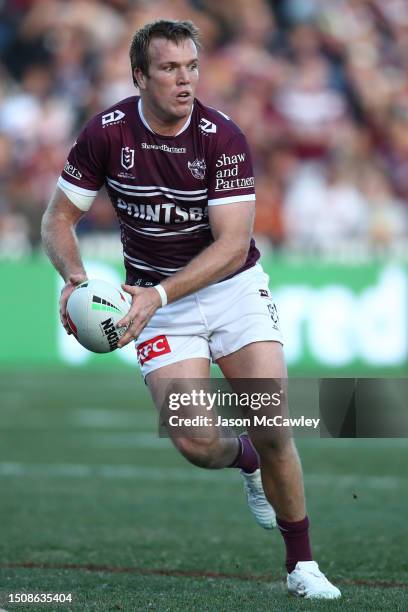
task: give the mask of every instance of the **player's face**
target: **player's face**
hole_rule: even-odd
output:
[[[197,49],[193,41],[189,38],[181,41],[177,44],[162,38],[154,38],[149,45],[149,76],[137,74],[144,105],[161,121],[172,123],[187,117],[191,111],[198,80],[198,62]]]

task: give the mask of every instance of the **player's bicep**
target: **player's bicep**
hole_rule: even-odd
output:
[[[77,207],[58,186],[49,202],[49,203],[44,216],[44,223],[53,221],[58,221],[74,226],[85,213],[86,212]]]
[[[214,240],[221,238],[225,238],[231,241],[231,244],[239,246],[249,245],[251,239],[253,227],[255,211],[255,201],[238,201],[230,204],[224,204],[216,206],[209,206],[209,221]]]
[[[63,170],[56,184],[59,188],[76,207],[85,212],[90,208],[94,200],[105,181],[108,145],[106,139],[106,134],[100,130],[100,123],[95,117],[85,127],[71,149]]]

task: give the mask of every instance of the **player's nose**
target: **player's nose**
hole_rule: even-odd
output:
[[[190,77],[188,69],[185,67],[180,67],[177,76],[177,84],[186,84],[190,82]]]

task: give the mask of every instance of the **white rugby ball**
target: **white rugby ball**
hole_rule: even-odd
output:
[[[79,343],[87,349],[96,353],[106,353],[115,350],[120,337],[125,333],[126,327],[115,329],[116,323],[127,314],[130,306],[122,291],[105,281],[97,279],[93,279],[84,282],[73,291],[68,300],[66,313],[69,327]]]

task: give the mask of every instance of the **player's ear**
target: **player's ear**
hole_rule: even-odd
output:
[[[135,68],[133,74],[135,82],[138,88],[143,90],[146,89],[146,77],[140,68]]]

